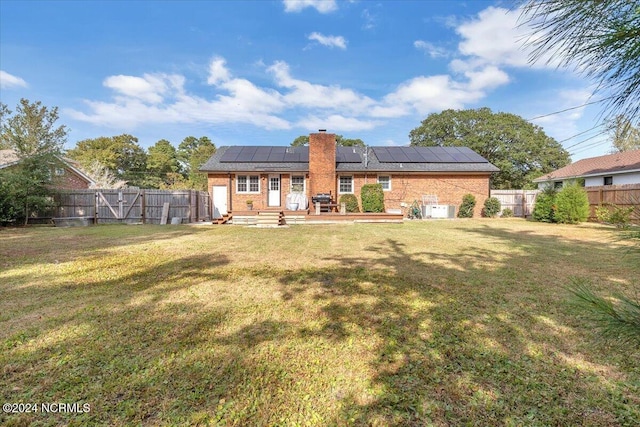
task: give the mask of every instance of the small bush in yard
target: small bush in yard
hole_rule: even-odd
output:
[[[556,204],[555,221],[561,223],[575,224],[586,221],[589,216],[589,201],[586,191],[580,186],[576,184],[572,184],[564,187],[557,195],[555,200]]]
[[[463,196],[463,200],[461,205],[459,209],[458,216],[460,218],[469,218],[473,217],[474,207],[475,209],[476,201],[475,197],[471,194],[467,194]]]
[[[506,208],[502,210],[502,212],[501,217],[506,218],[510,218],[514,216],[514,214],[513,210],[509,208]]]
[[[346,212],[349,213],[356,213],[360,212],[357,198],[355,195],[351,194],[344,194],[340,197],[339,202],[341,203],[345,203],[346,207]]]
[[[484,204],[483,215],[487,217],[491,217],[492,218],[497,216],[501,209],[501,204],[499,200],[495,197],[490,197],[485,200]]]
[[[629,226],[635,207],[629,207],[625,208],[616,205],[607,203],[607,204],[599,206],[595,210],[595,214],[598,221],[614,225],[619,228],[625,228]]]
[[[535,221],[546,222],[555,222],[555,211],[556,207],[555,204],[557,192],[555,188],[551,187],[547,187],[542,192],[537,195],[535,204],[532,216]]]
[[[384,212],[384,194],[383,189],[381,184],[364,184],[361,189],[362,209],[363,212]]]

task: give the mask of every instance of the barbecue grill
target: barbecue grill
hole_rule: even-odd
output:
[[[312,196],[312,202],[314,205],[318,202],[322,204],[330,204],[332,200],[332,197],[330,193],[319,193],[314,196]]]

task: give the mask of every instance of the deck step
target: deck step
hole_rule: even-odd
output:
[[[283,224],[283,212],[275,211],[260,211],[257,216],[256,223],[259,226],[278,226]]]
[[[218,225],[230,223],[232,219],[232,215],[230,212],[229,214],[225,214],[220,218],[215,218],[213,222]]]

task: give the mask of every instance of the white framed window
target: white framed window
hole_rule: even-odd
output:
[[[59,176],[63,176],[65,174],[65,170],[62,168],[56,168],[55,171],[55,175]]]
[[[353,184],[353,176],[340,176],[339,179],[339,189],[338,189],[340,194],[351,194],[354,192],[353,189],[354,185]]]
[[[260,177],[257,175],[238,175],[236,182],[236,193],[260,193]]]
[[[291,176],[291,192],[294,193],[304,193],[305,191],[305,180],[304,176]]]
[[[384,192],[385,191],[391,191],[391,177],[387,175],[379,175],[377,178],[377,183],[381,185]]]

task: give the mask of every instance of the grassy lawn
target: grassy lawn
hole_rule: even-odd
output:
[[[89,403],[89,413],[0,414],[1,425],[487,425],[640,425],[640,349],[603,342],[571,303],[564,287],[575,277],[588,277],[599,292],[639,292],[640,260],[629,254],[613,229],[594,225],[566,226],[533,223],[514,219],[313,226],[267,229],[226,226],[100,226],[85,228],[0,229],[0,393],[3,403]]]

